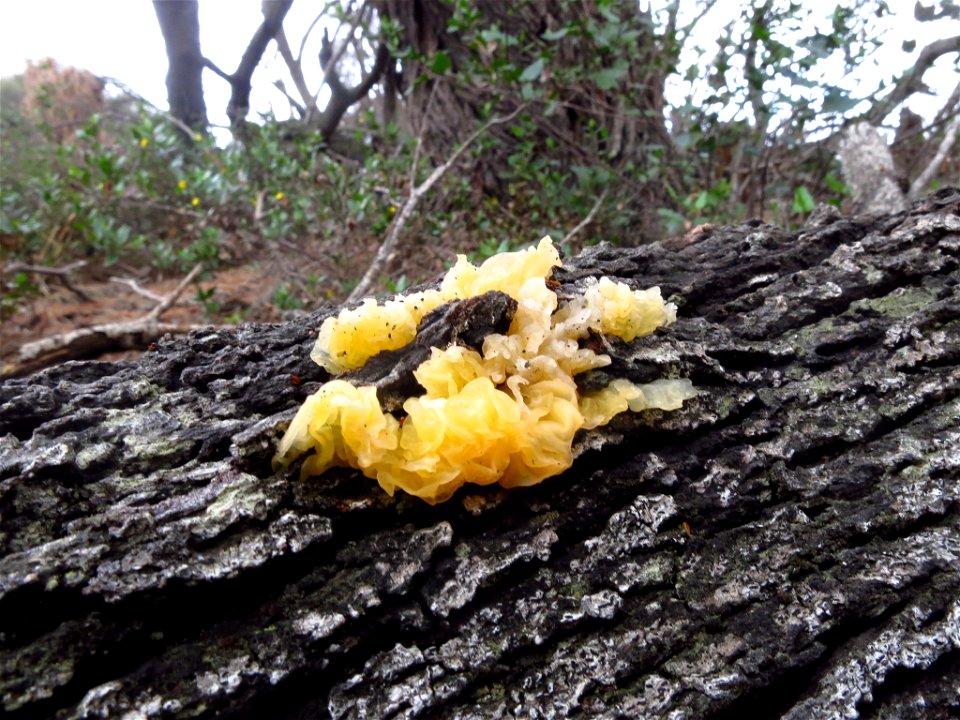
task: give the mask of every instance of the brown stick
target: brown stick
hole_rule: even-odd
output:
[[[443,164],[439,166],[418,186],[412,187],[408,196],[397,214],[392,221],[386,238],[378,250],[371,264],[361,280],[347,298],[348,302],[367,294],[381,272],[394,259],[396,243],[401,232],[422,198],[432,187],[456,162],[475,140],[492,127],[512,120],[527,105],[521,105],[506,116],[491,119],[472,134],[467,139]]]
[[[960,115],[956,115],[944,131],[944,135],[932,160],[911,185],[908,195],[909,200],[915,200],[919,198],[926,187],[936,174],[952,147],[960,130]]]
[[[147,314],[134,320],[108,323],[72,330],[22,345],[19,350],[16,363],[4,366],[0,372],[3,377],[24,375],[55,363],[72,359],[96,357],[107,352],[130,349],[140,349],[167,333],[182,333],[205,326],[201,325],[183,325],[159,322],[160,316],[176,303],[177,299],[203,268],[198,264],[171,293],[167,295]]]
[[[15,260],[0,269],[0,274],[10,274],[19,272],[51,275],[58,278],[66,288],[82,300],[88,302],[92,299],[81,290],[73,285],[68,274],[87,265],[86,261],[78,261],[59,268],[26,264]]]
[[[589,212],[586,217],[566,234],[560,244],[566,244],[578,233],[590,224],[600,208],[608,193],[608,189],[604,189]]]
[[[113,282],[126,285],[131,288],[132,291],[155,302],[161,302],[164,298],[151,291],[140,286],[134,279],[114,276],[109,278],[110,282]]]

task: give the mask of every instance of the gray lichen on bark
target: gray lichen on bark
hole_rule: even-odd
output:
[[[703,230],[670,245],[590,248],[556,273],[562,289],[596,275],[611,275],[639,287],[658,285],[681,305],[677,324],[631,343],[611,342],[612,365],[599,377],[690,377],[702,393],[679,411],[629,414],[578,438],[579,457],[571,471],[529,489],[474,488],[434,507],[401,495],[389,498],[371,481],[345,470],[303,481],[272,473],[269,457],[292,411],[327,377],[307,359],[320,322],[334,307],[282,325],[195,332],[185,339],[167,339],[136,363],[70,363],[0,387],[0,701],[10,717],[505,717],[735,717],[749,710],[773,717],[948,717],[960,707],[960,194],[946,188],[903,212],[869,220],[832,217],[793,232],[757,223]],[[494,326],[509,308],[488,314]]]

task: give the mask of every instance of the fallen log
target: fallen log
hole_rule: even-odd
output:
[[[319,323],[336,308],[286,323],[204,331],[162,341],[139,361],[69,363],[0,385],[0,700],[8,717],[536,718],[953,717],[960,707],[960,191],[948,187],[896,214],[867,219],[829,216],[794,232],[762,224],[705,228],[676,243],[628,249],[597,246],[568,261],[555,277],[561,288],[589,276],[608,275],[642,287],[658,285],[681,306],[676,324],[631,343],[612,343],[609,373],[641,381],[666,374],[691,378],[701,393],[678,411],[629,413],[578,438],[579,458],[569,471],[528,489],[466,488],[436,507],[400,494],[388,498],[373,481],[345,469],[302,481],[273,473],[269,459],[294,409],[328,377],[308,357]]]

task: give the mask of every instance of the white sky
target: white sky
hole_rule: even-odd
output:
[[[0,76],[22,73],[28,60],[37,61],[52,56],[60,65],[86,69],[98,75],[117,79],[158,107],[167,109],[165,81],[167,61],[162,37],[151,0],[0,0]],[[201,51],[227,73],[234,72],[246,46],[262,19],[259,0],[200,0]],[[286,113],[287,103],[271,83],[284,65],[271,43],[254,77],[251,105],[261,111],[268,111],[273,103],[278,112]],[[293,53],[297,53],[303,34],[326,3],[315,0],[295,0],[284,24]],[[227,125],[225,111],[230,92],[228,84],[210,72],[204,71],[205,99],[211,123]],[[311,35],[311,45],[305,54],[316,57],[323,28],[318,26]]]
[[[162,39],[150,0],[0,0],[0,74],[5,76],[23,72],[27,61],[52,57],[61,64],[84,68],[98,75],[116,78],[157,106],[166,109],[165,75],[167,62]],[[917,51],[935,38],[960,33],[960,23],[946,22],[918,24],[913,21],[914,0],[888,0],[895,16],[886,19],[885,45],[878,59],[861,69],[861,76],[837,78],[829,81],[847,84],[856,94],[867,94],[882,80],[889,82],[913,62],[900,48],[903,40],[917,40]],[[232,72],[261,19],[260,0],[200,0],[201,49],[207,57],[227,72]],[[286,116],[287,103],[270,82],[282,74],[282,63],[271,44],[254,77],[251,105],[260,112],[270,110],[272,104],[279,116]],[[924,77],[939,97],[915,95],[908,104],[929,120],[958,82],[957,55],[945,56]],[[739,0],[720,0],[711,12],[697,27],[696,43],[708,49],[702,61],[707,63],[714,55],[710,47],[721,28],[743,6]],[[306,28],[326,4],[325,0],[295,0],[285,22],[288,39],[295,54]],[[204,73],[206,103],[211,123],[225,125],[229,88],[225,82],[208,71]],[[314,28],[307,56],[315,58],[322,29]],[[685,0],[683,7],[693,9],[693,0]],[[316,90],[316,75],[311,89]]]

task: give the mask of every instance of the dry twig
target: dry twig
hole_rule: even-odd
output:
[[[27,273],[50,275],[58,278],[66,288],[82,300],[88,302],[92,299],[81,290],[73,285],[69,278],[69,274],[74,271],[86,266],[87,262],[81,260],[59,268],[26,264],[18,261],[7,264],[0,270],[0,274]]]
[[[123,284],[124,284],[131,288],[134,292],[155,302],[161,302],[163,297],[147,289],[142,287],[133,278],[124,278],[115,276],[111,276],[108,281]]]
[[[391,223],[386,237],[377,252],[367,271],[347,299],[348,302],[368,294],[374,282],[383,270],[395,257],[395,246],[400,234],[422,198],[432,187],[457,161],[473,142],[491,127],[508,122],[527,106],[522,104],[506,116],[491,119],[469,136],[465,142],[459,146],[443,164],[439,166],[418,186],[411,186],[410,192]]]
[[[608,193],[608,189],[604,189],[589,212],[586,217],[566,234],[560,244],[566,244],[575,236],[592,222]]]
[[[3,367],[0,375],[9,377],[26,374],[58,362],[74,359],[96,357],[107,352],[132,349],[141,349],[166,333],[184,333],[204,326],[159,322],[160,316],[174,305],[187,286],[193,281],[203,267],[198,264],[171,293],[167,295],[146,315],[131,321],[123,321],[80,328],[21,345],[15,363]]]
[[[911,185],[908,195],[909,200],[915,200],[920,197],[929,183],[936,174],[949,153],[955,141],[960,130],[960,115],[956,115],[944,131],[944,135],[932,160]]]

